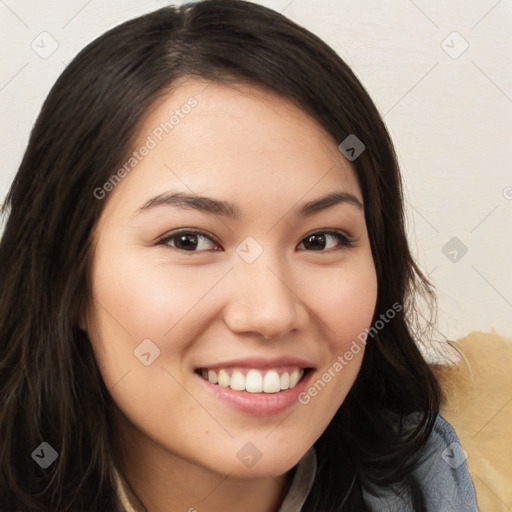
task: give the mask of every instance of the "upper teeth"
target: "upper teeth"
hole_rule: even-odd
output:
[[[290,372],[286,371],[279,375],[278,370],[270,370],[263,372],[256,369],[249,369],[245,375],[241,370],[233,370],[230,375],[227,369],[211,370],[203,369],[201,373],[202,377],[212,383],[217,384],[223,387],[229,387],[234,390],[256,393],[274,393],[295,387],[298,382],[304,374],[304,370],[297,368]]]

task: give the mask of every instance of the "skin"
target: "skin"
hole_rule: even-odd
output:
[[[290,355],[310,360],[316,369],[311,382],[318,380],[371,322],[377,297],[377,281],[363,210],[344,202],[303,218],[293,212],[298,206],[336,190],[349,192],[364,202],[352,165],[338,150],[338,143],[315,121],[286,99],[247,83],[230,86],[187,78],[154,105],[143,119],[134,148],[139,148],[158,125],[194,95],[198,103],[105,198],[105,207],[94,233],[95,246],[91,274],[93,297],[81,324],[89,335],[103,379],[115,403],[116,458],[120,470],[149,512],[197,510],[238,510],[242,502],[246,512],[276,510],[287,491],[289,471],[321,435],[358,376],[363,349],[306,405],[297,403],[281,414],[261,417],[239,412],[207,392],[193,369],[215,362],[242,357],[276,357]],[[168,191],[186,192],[236,203],[243,216],[237,220],[167,205],[137,211],[152,198]],[[157,245],[159,239],[180,228],[195,228],[211,238],[198,238],[195,250],[176,249],[177,239]],[[147,337],[159,348],[161,355],[146,367],[134,355],[135,348]],[[235,250],[248,237],[254,238],[264,251],[249,265]],[[350,248],[331,236],[307,246],[306,235],[336,229],[353,240]],[[263,454],[257,464],[248,469],[236,454],[249,441]]]

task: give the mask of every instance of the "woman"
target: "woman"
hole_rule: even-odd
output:
[[[99,511],[146,510],[342,511],[349,510],[476,510],[474,491],[455,432],[439,415],[441,393],[433,374],[419,352],[413,332],[414,293],[432,296],[431,287],[410,256],[405,233],[400,176],[391,141],[372,101],[347,65],[317,37],[271,10],[238,0],[214,0],[161,9],[112,29],[85,48],[64,71],[46,100],[3,210],[8,216],[0,248],[0,356],[1,510]]]

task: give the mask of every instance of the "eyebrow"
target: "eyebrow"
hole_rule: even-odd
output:
[[[191,209],[214,215],[218,215],[236,220],[242,217],[241,211],[236,204],[221,200],[178,192],[174,193],[163,193],[147,201],[137,212],[138,213],[162,206],[171,206],[186,209]],[[362,211],[364,210],[364,206],[355,195],[344,191],[336,191],[325,196],[305,203],[295,210],[295,214],[300,217],[308,216],[336,205],[341,204],[345,204],[353,206]]]

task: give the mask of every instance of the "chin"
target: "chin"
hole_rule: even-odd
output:
[[[214,452],[207,462],[202,463],[210,469],[221,474],[240,479],[277,477],[286,473],[296,465],[314,443],[298,445],[296,440],[291,447],[288,443],[279,441],[275,443],[263,438],[259,440],[242,442],[234,440],[235,449],[228,446],[222,456]]]

